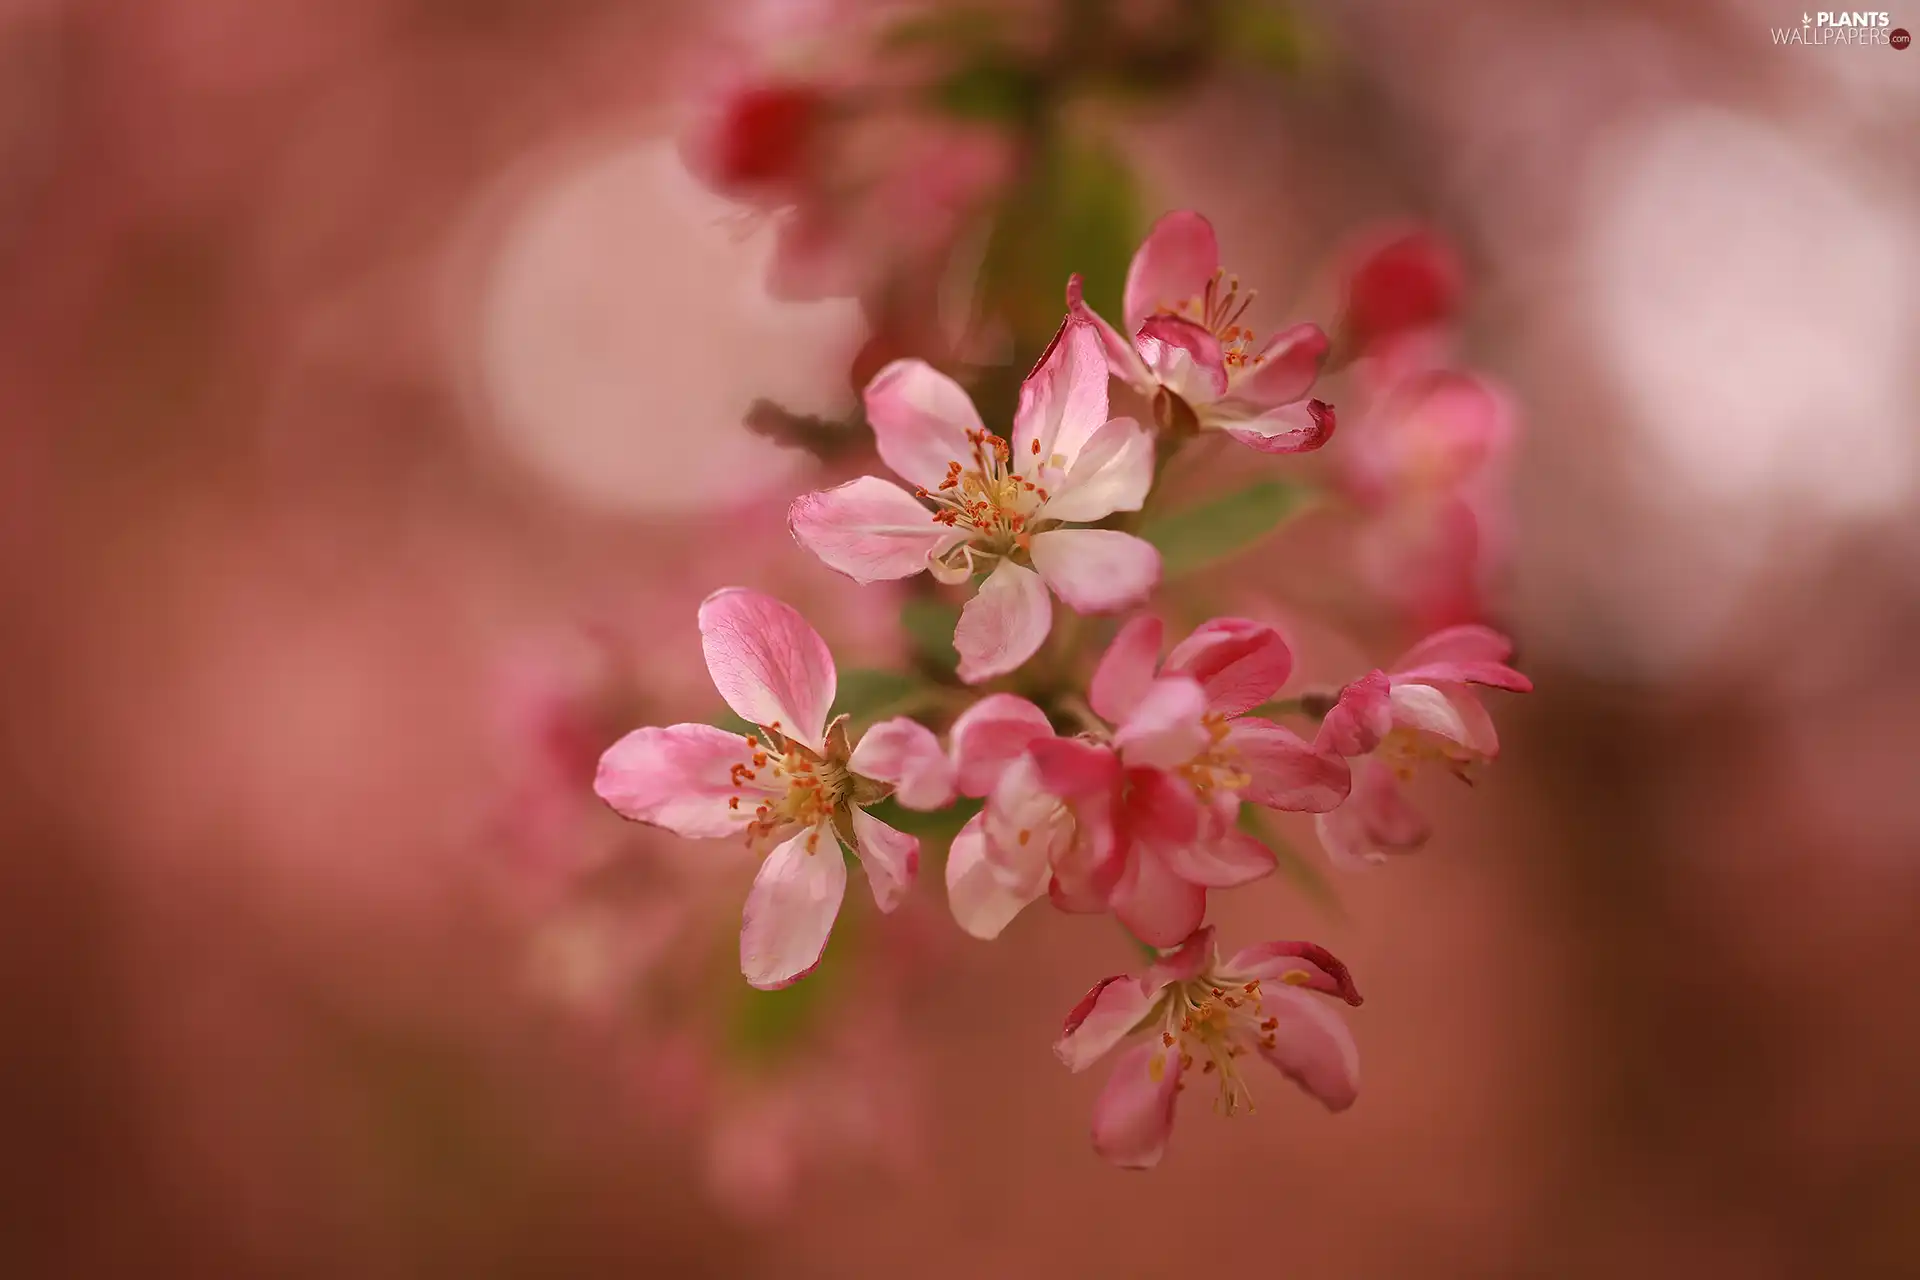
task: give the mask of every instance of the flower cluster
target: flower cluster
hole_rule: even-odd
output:
[[[925,574],[950,587],[974,584],[952,634],[958,665],[939,716],[880,718],[855,739],[848,714],[831,719],[840,680],[826,643],[793,608],[755,591],[728,587],[705,600],[697,617],[707,666],[721,697],[751,733],[694,723],[634,730],[600,761],[596,791],[621,815],[690,837],[741,839],[764,857],[744,907],[739,963],[751,985],[774,990],[801,980],[820,963],[844,898],[850,854],[884,913],[903,902],[919,872],[922,840],[872,812],[882,801],[905,814],[977,805],[948,847],[943,874],[952,916],[969,935],[991,940],[1043,896],[1060,912],[1109,913],[1156,958],[1144,975],[1104,980],[1071,1013],[1056,1052],[1076,1072],[1136,1034],[1095,1109],[1094,1144],[1115,1164],[1145,1168],[1161,1158],[1178,1094],[1197,1076],[1215,1076],[1224,1112],[1251,1104],[1243,1059],[1260,1056],[1329,1108],[1343,1110],[1357,1097],[1357,1048],[1329,998],[1361,1003],[1347,968],[1313,943],[1272,941],[1220,958],[1208,920],[1208,894],[1241,888],[1275,871],[1276,854],[1247,819],[1261,809],[1312,814],[1330,859],[1359,866],[1420,844],[1428,828],[1402,788],[1424,761],[1463,777],[1498,750],[1481,689],[1528,690],[1504,637],[1480,624],[1447,627],[1339,691],[1274,702],[1294,672],[1294,653],[1277,629],[1249,618],[1215,617],[1170,645],[1160,618],[1140,612],[1120,625],[1097,661],[1080,662],[1080,625],[1055,627],[1055,599],[1074,615],[1117,615],[1144,606],[1161,579],[1161,553],[1135,530],[1165,459],[1207,430],[1266,454],[1315,450],[1333,434],[1334,408],[1310,395],[1332,345],[1317,325],[1297,324],[1261,341],[1247,322],[1252,295],[1221,271],[1213,228],[1195,212],[1163,217],[1135,257],[1125,288],[1126,336],[1089,310],[1075,276],[1060,331],[1027,380],[1005,432],[988,427],[960,383],[917,359],[887,364],[864,389],[878,457],[904,484],[870,475],[795,500],[789,518],[794,539],[830,567],[864,584]],[[1114,379],[1150,402],[1152,425],[1108,413]],[[1379,306],[1348,318],[1377,332],[1399,315]],[[1304,735],[1278,717],[1317,719]]]

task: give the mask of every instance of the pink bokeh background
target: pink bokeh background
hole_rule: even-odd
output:
[[[758,397],[821,415],[848,410],[865,321],[850,301],[774,301],[763,287],[775,229],[692,180],[674,138],[713,54],[705,8],[624,0],[11,0],[0,12],[0,1054],[0,1268],[10,1275],[1135,1275],[1181,1267],[1284,1269],[1302,1276],[1902,1275],[1920,1267],[1920,1028],[1907,1009],[1920,964],[1920,674],[1920,361],[1920,53],[1776,47],[1767,5],[1305,5],[1316,52],[1299,78],[1227,72],[1170,105],[1106,104],[1093,118],[1142,175],[1146,210],[1206,209],[1237,265],[1300,315],[1325,311],[1340,243],[1356,226],[1419,217],[1459,243],[1469,280],[1464,349],[1512,390],[1527,425],[1511,466],[1513,578],[1499,607],[1539,692],[1502,707],[1506,754],[1475,790],[1424,791],[1442,833],[1417,858],[1340,882],[1336,909],[1278,879],[1221,902],[1222,927],[1323,940],[1361,977],[1362,1102],[1330,1117],[1273,1082],[1251,1118],[1187,1114],[1166,1165],[1147,1175],[1110,1170],[1088,1151],[1085,1116],[1099,1080],[1063,1072],[1047,1047],[1081,990],[1134,958],[1108,920],[1029,915],[991,946],[954,931],[931,876],[899,919],[851,908],[876,989],[802,1076],[715,1059],[687,1037],[723,1001],[699,928],[720,955],[752,864],[743,851],[638,834],[589,801],[592,757],[631,724],[711,715],[692,611],[722,581],[774,590],[806,611],[849,665],[897,659],[897,595],[841,581],[790,544],[783,501],[838,474],[739,425]],[[1315,576],[1312,523],[1221,575],[1224,599]],[[663,1012],[626,1009],[607,986],[672,952]],[[1306,664],[1392,650],[1379,623],[1345,639],[1297,632]],[[585,874],[612,905],[579,915],[563,886]]]

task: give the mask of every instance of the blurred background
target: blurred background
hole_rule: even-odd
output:
[[[0,0],[0,1270],[9,1276],[1146,1275],[1193,1265],[1322,1277],[1919,1275],[1920,675],[1920,51],[1780,43],[1802,14],[1772,0],[1295,4],[1208,0],[688,4],[633,0]],[[1091,982],[1135,960],[1111,921],[1031,911],[991,946],[951,925],[933,857],[910,906],[883,921],[854,893],[820,974],[774,997],[739,982],[732,941],[752,859],[623,825],[589,791],[597,753],[633,725],[714,717],[692,611],[719,584],[754,585],[802,607],[848,671],[932,666],[942,600],[840,581],[789,542],[785,501],[871,465],[856,390],[888,358],[920,354],[965,378],[994,422],[1059,320],[1069,270],[1112,319],[1128,257],[1153,216],[1187,206],[1209,214],[1265,328],[1312,318],[1335,332],[1340,435],[1311,460],[1217,456],[1188,485],[1252,473],[1330,495],[1282,530],[1169,586],[1170,616],[1246,611],[1289,627],[1308,683],[1346,680],[1438,623],[1482,616],[1513,632],[1538,693],[1497,706],[1507,751],[1474,790],[1432,784],[1433,842],[1379,874],[1332,877],[1303,828],[1287,875],[1217,900],[1225,933],[1318,939],[1360,980],[1361,1103],[1334,1117],[1275,1081],[1252,1118],[1218,1119],[1190,1100],[1165,1165],[1145,1176],[1106,1168],[1085,1136],[1099,1075],[1069,1076],[1048,1051],[1061,1017]],[[1472,459],[1397,465],[1375,386],[1389,338],[1416,339],[1513,405],[1512,431]],[[1354,274],[1397,245],[1366,298]]]

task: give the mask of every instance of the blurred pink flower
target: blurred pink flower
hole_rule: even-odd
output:
[[[1530,693],[1531,681],[1506,664],[1513,648],[1510,639],[1483,626],[1465,625],[1442,630],[1419,642],[1395,663],[1391,674],[1378,670],[1348,685],[1323,720],[1315,747],[1345,757],[1369,756],[1357,769],[1353,793],[1345,806],[1317,818],[1319,836],[1333,861],[1350,866],[1385,860],[1386,854],[1416,847],[1427,837],[1427,826],[1405,798],[1399,784],[1411,778],[1418,763],[1434,759],[1465,780],[1471,766],[1498,755],[1498,736],[1475,686]]]
[[[1314,748],[1284,726],[1244,713],[1267,701],[1290,675],[1293,655],[1277,631],[1246,619],[1220,618],[1201,625],[1159,664],[1163,625],[1155,617],[1139,617],[1125,625],[1102,659],[1089,688],[1092,710],[1117,727],[1112,740],[1123,768],[1124,869],[1109,898],[1114,914],[1142,941],[1159,946],[1174,946],[1204,920],[1207,889],[1239,886],[1272,872],[1276,861],[1268,847],[1236,827],[1242,800],[1281,810],[1321,812],[1337,807],[1348,795],[1348,769],[1338,756]]]
[[[1335,1112],[1351,1106],[1358,1094],[1358,1051],[1344,1020],[1306,991],[1329,995],[1356,1007],[1363,1002],[1345,966],[1321,947],[1304,942],[1271,942],[1247,948],[1221,963],[1211,928],[1199,930],[1138,977],[1120,974],[1097,983],[1068,1016],[1054,1052],[1075,1073],[1086,1069],[1139,1029],[1153,1029],[1153,1037],[1122,1054],[1094,1108],[1093,1143],[1100,1155],[1123,1168],[1152,1168],[1161,1160],[1173,1123],[1177,1098],[1197,1061],[1201,1074],[1218,1077],[1218,1109],[1229,1115],[1253,1103],[1239,1060],[1251,1053],[1259,1056]]]
[[[619,814],[694,838],[717,838],[744,833],[754,848],[772,847],[747,898],[741,937],[741,969],[752,986],[782,988],[811,972],[821,958],[845,891],[846,866],[839,852],[844,841],[861,861],[880,909],[893,911],[917,874],[919,841],[866,814],[865,808],[896,790],[902,805],[938,809],[951,799],[951,770],[932,732],[905,718],[880,723],[849,751],[842,719],[826,724],[838,677],[827,645],[793,608],[759,593],[729,587],[707,598],[698,616],[709,673],[727,705],[766,736],[741,736],[710,725],[688,724],[635,730],[608,749],[601,761],[594,789]]]
[[[1420,224],[1379,228],[1356,240],[1344,255],[1341,344],[1359,356],[1376,352],[1382,344],[1453,323],[1464,291],[1464,274],[1457,256],[1448,241]]]
[[[863,999],[834,1020],[819,1039],[783,1057],[776,1070],[730,1071],[717,1086],[705,1149],[705,1173],[711,1190],[722,1205],[744,1220],[766,1220],[791,1211],[803,1180],[836,1165],[871,1164],[896,1173],[912,1168],[920,1148],[921,1109],[917,1073],[895,1005],[886,999]]]
[[[1132,419],[1108,419],[1107,374],[1092,328],[1069,321],[1021,391],[1011,443],[988,432],[963,387],[919,360],[896,361],[878,373],[866,390],[866,407],[883,461],[917,487],[912,491],[870,475],[795,500],[789,518],[795,539],[829,566],[861,582],[903,578],[925,570],[946,583],[962,582],[989,565],[993,568],[961,615],[954,638],[961,679],[973,684],[1016,669],[1037,651],[1052,627],[1049,589],[1081,613],[1111,612],[1142,601],[1159,580],[1159,553],[1141,538],[1116,530],[1061,527],[1139,509],[1153,480],[1153,441]]]
[[[704,84],[680,149],[689,170],[708,186],[777,220],[779,228],[767,286],[774,296],[791,299],[870,295],[886,279],[917,273],[938,276],[941,260],[977,210],[1009,179],[1015,167],[1012,140],[999,128],[929,114],[915,106],[918,86],[893,84],[886,60],[865,56],[861,16],[820,13],[816,19],[836,45],[837,65],[796,72],[778,49],[760,48],[744,54],[744,67],[721,75],[717,93]]]
[[[1443,240],[1421,227],[1378,232],[1349,255],[1343,342],[1352,349],[1357,405],[1342,436],[1343,484],[1366,515],[1356,539],[1358,569],[1367,584],[1427,628],[1477,620],[1485,613],[1485,582],[1507,555],[1506,468],[1517,435],[1511,401],[1505,390],[1484,377],[1452,367],[1453,330],[1462,287],[1459,263]]]
[[[768,81],[739,84],[717,98],[683,141],[682,154],[693,174],[720,194],[783,205],[802,199],[811,156],[830,105],[825,88],[811,83]]]
[[[1133,258],[1125,284],[1125,323],[1135,336],[1130,342],[1085,304],[1079,275],[1069,280],[1069,312],[1096,327],[1112,374],[1154,401],[1156,417],[1164,429],[1181,432],[1215,428],[1264,453],[1296,453],[1319,448],[1333,433],[1336,417],[1327,402],[1307,398],[1328,352],[1328,338],[1317,325],[1305,323],[1283,330],[1256,347],[1257,334],[1240,322],[1255,296],[1221,271],[1217,238],[1209,221],[1197,212],[1178,211],[1159,218]]]

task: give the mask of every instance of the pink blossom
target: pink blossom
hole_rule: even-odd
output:
[[[1268,700],[1290,675],[1293,655],[1273,628],[1242,618],[1219,618],[1200,626],[1159,664],[1162,628],[1158,619],[1140,616],[1123,628],[1102,659],[1089,690],[1093,711],[1117,727],[1112,737],[1124,778],[1124,869],[1109,898],[1114,913],[1143,942],[1170,947],[1199,927],[1205,913],[1207,890],[1245,884],[1273,871],[1275,856],[1261,841],[1237,829],[1242,800],[1281,810],[1321,812],[1340,806],[1349,790],[1348,768],[1337,755],[1308,744],[1284,726],[1244,713]]]
[[[1081,613],[1111,612],[1139,603],[1157,584],[1159,555],[1146,541],[1121,531],[1072,527],[1140,507],[1153,480],[1151,437],[1131,419],[1108,418],[1107,374],[1093,329],[1069,321],[1022,388],[1010,442],[986,431],[968,395],[957,383],[919,360],[899,360],[882,369],[866,388],[865,401],[882,460],[914,487],[913,491],[871,475],[796,499],[789,516],[794,538],[830,567],[861,582],[903,578],[927,570],[943,582],[958,583],[986,570],[986,577],[961,614],[955,636],[960,678],[972,684],[1012,671],[1036,652],[1051,629],[1050,591]]]
[[[1221,271],[1217,237],[1208,219],[1193,211],[1177,211],[1159,218],[1133,258],[1124,289],[1125,323],[1134,336],[1130,342],[1085,304],[1078,275],[1068,285],[1069,312],[1096,327],[1112,374],[1154,401],[1156,418],[1164,429],[1178,433],[1215,428],[1264,453],[1299,453],[1320,447],[1336,427],[1332,405],[1308,397],[1328,352],[1329,340],[1318,326],[1302,322],[1261,341],[1242,321],[1255,296]]]
[[[1358,1006],[1363,1002],[1345,966],[1324,949],[1309,943],[1276,941],[1244,949],[1223,963],[1215,946],[1212,928],[1200,929],[1142,974],[1110,977],[1095,985],[1069,1015],[1054,1052],[1071,1071],[1083,1071],[1137,1031],[1151,1031],[1152,1037],[1122,1053],[1094,1108],[1092,1143],[1102,1156],[1120,1167],[1149,1169],[1159,1163],[1171,1132],[1177,1098],[1194,1071],[1217,1078],[1217,1109],[1229,1115],[1254,1104],[1240,1062],[1251,1053],[1266,1061],[1334,1112],[1351,1106],[1358,1094],[1358,1051],[1344,1020],[1310,991]]]
[[[1484,626],[1462,625],[1436,632],[1414,646],[1395,663],[1391,673],[1377,670],[1347,686],[1323,721],[1314,746],[1345,757],[1368,757],[1355,767],[1354,789],[1346,805],[1316,818],[1321,842],[1335,862],[1350,866],[1385,860],[1386,855],[1418,847],[1429,835],[1425,821],[1404,796],[1401,785],[1422,761],[1438,761],[1464,780],[1472,767],[1498,755],[1498,737],[1475,686],[1530,693],[1531,681],[1506,663],[1513,649],[1510,639]]]
[[[767,282],[771,294],[792,299],[869,295],[892,274],[921,270],[930,276],[971,215],[1007,180],[1013,169],[1012,149],[1003,130],[905,107],[913,98],[876,83],[874,63],[813,67],[804,75],[766,69],[771,60],[764,50],[746,55],[750,65],[731,73],[708,70],[680,150],[688,170],[716,192],[743,203],[775,222],[775,244]],[[849,18],[822,16],[816,36],[847,44]],[[718,91],[703,86],[719,79]]]
[[[1436,627],[1475,620],[1484,614],[1487,581],[1507,555],[1506,466],[1516,435],[1511,398],[1491,380],[1453,366],[1454,327],[1463,287],[1461,268],[1450,246],[1425,227],[1403,225],[1372,233],[1345,255],[1342,345],[1353,357],[1354,395],[1340,454],[1344,486],[1365,516],[1355,544],[1361,581],[1423,626]]]
[[[1046,894],[1064,911],[1104,912],[1123,866],[1115,818],[1119,801],[1119,760],[1109,747],[1081,740],[1055,738],[1050,731],[1036,737],[1000,771],[983,808],[952,841],[948,859],[949,905],[964,930],[983,939],[995,938],[1021,909]]]
[[[1376,353],[1384,344],[1450,324],[1456,316],[1464,288],[1463,270],[1449,242],[1423,226],[1415,224],[1378,229],[1368,234],[1347,250],[1343,279],[1344,306],[1341,327],[1343,342],[1360,355]]]
[[[705,724],[636,729],[606,751],[599,764],[595,792],[621,815],[697,839],[743,835],[755,850],[769,850],[746,902],[741,937],[741,970],[754,987],[777,989],[802,978],[819,963],[846,888],[842,843],[857,855],[883,912],[898,906],[918,870],[918,840],[871,817],[864,809],[891,793],[911,807],[937,808],[951,801],[951,773],[932,732],[906,718],[878,723],[849,751],[843,718],[826,722],[838,679],[825,642],[792,607],[753,591],[730,587],[711,595],[699,608],[699,626],[708,671],[727,706],[761,731],[745,737]]]

